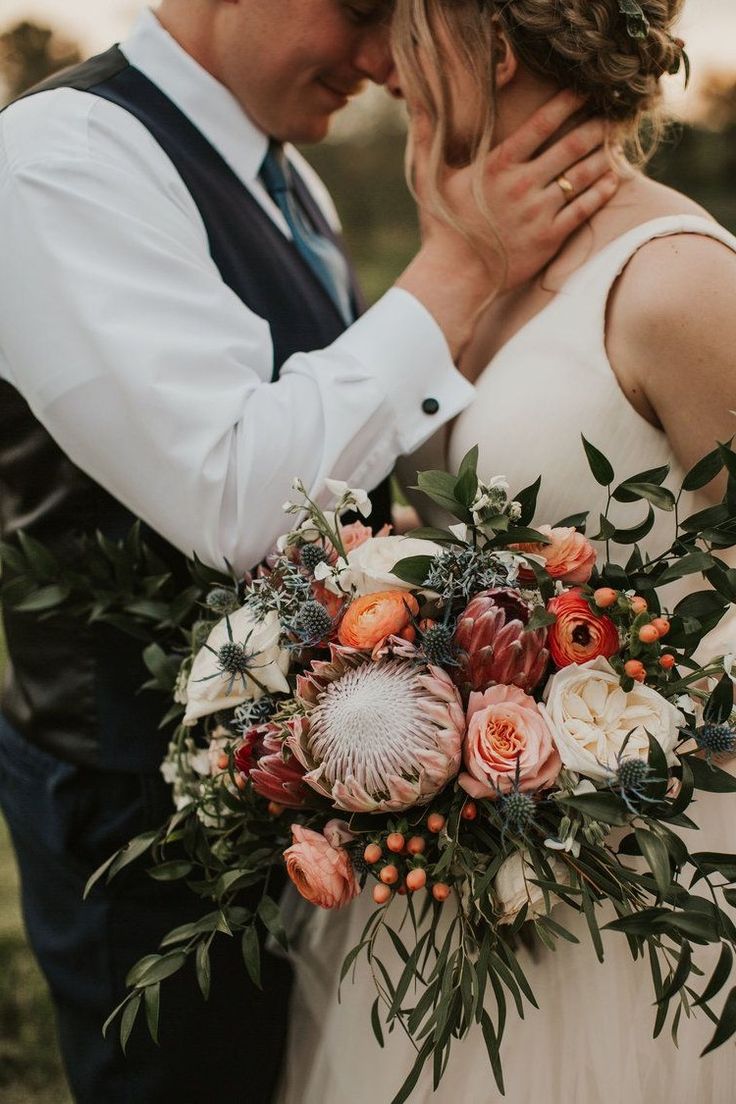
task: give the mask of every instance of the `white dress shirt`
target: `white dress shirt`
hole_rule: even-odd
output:
[[[425,308],[408,293],[394,288],[326,350],[292,356],[272,384],[272,344],[268,323],[251,311],[224,283],[211,258],[202,217],[168,157],[137,118],[107,100],[72,89],[56,89],[19,101],[0,116],[0,376],[14,385],[61,448],[81,468],[183,552],[221,568],[225,559],[241,570],[259,561],[289,522],[280,508],[297,474],[318,494],[329,475],[356,486],[375,487],[391,470],[397,455],[410,452],[469,403],[474,391],[455,369],[444,336]],[[198,127],[286,234],[289,229],[257,178],[268,140],[247,117],[229,92],[184,52],[147,11],[121,49]],[[336,220],[327,192],[295,151],[289,151],[330,219]],[[439,414],[424,413],[426,398],[438,400]]]

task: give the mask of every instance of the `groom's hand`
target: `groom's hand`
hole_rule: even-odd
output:
[[[414,186],[419,200],[423,239],[422,249],[397,283],[422,301],[441,324],[453,352],[458,354],[471,335],[477,315],[499,292],[521,285],[534,276],[556,255],[565,241],[611,199],[620,184],[604,148],[605,124],[599,119],[587,120],[550,146],[550,140],[579,112],[585,101],[567,90],[556,95],[506,140],[489,153],[480,179],[476,168],[444,169],[437,183],[443,200],[456,226],[432,211],[428,181],[430,137],[424,119],[412,118]],[[476,188],[481,183],[484,204],[479,205]]]

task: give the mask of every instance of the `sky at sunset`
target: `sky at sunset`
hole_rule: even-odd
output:
[[[96,52],[124,35],[147,0],[0,0],[0,31],[23,18],[33,18],[53,26],[81,43],[86,53]],[[731,70],[736,74],[736,0],[687,0],[680,33],[685,40],[694,65],[696,78],[693,82],[691,103],[697,100],[697,77],[708,69]],[[678,104],[682,101],[677,88],[673,86],[673,97]]]

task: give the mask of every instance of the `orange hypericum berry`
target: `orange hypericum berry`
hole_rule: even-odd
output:
[[[424,618],[419,623],[419,628],[421,632],[425,633],[430,629],[436,627],[437,621],[430,618]]]
[[[626,674],[636,681],[643,682],[646,676],[646,671],[642,663],[638,660],[630,660],[625,663],[624,668]]]
[[[394,832],[387,837],[386,843],[389,850],[394,853],[399,853],[404,849],[405,843],[405,838],[402,833]]]
[[[425,887],[427,880],[426,871],[420,868],[415,868],[410,871],[406,878],[406,884],[408,889],[413,892],[417,891]]]
[[[218,768],[222,771],[226,770],[229,764],[229,756],[225,753],[221,753],[217,761]]]
[[[451,889],[450,886],[444,883],[435,883],[432,887],[432,894],[435,899],[440,902],[447,900],[451,893]]]
[[[476,819],[478,814],[477,804],[473,801],[467,801],[461,811],[461,817],[465,820],[472,821]]]
[[[438,833],[445,827],[446,819],[442,814],[436,813],[431,813],[427,819],[427,826],[430,832],[434,833]]]
[[[272,817],[277,817],[283,814],[285,807],[271,800],[268,805],[268,812]]]
[[[631,608],[635,615],[638,615],[644,612],[648,609],[648,603],[642,596],[634,596],[631,600]]]
[[[426,848],[426,842],[424,838],[420,836],[412,836],[407,843],[407,849],[408,853],[413,855],[422,854]]]
[[[366,846],[363,856],[364,860],[369,864],[374,864],[379,861],[382,856],[382,849],[377,843],[371,843]]]
[[[410,643],[414,643],[417,635],[416,630],[413,626],[409,625],[398,633],[401,638]]]
[[[648,645],[656,642],[659,638],[659,634],[656,627],[652,624],[648,624],[641,627],[638,634],[639,640],[643,643]]]
[[[657,617],[651,622],[652,626],[656,629],[659,637],[661,638],[668,634],[670,630],[670,623],[665,617]]]
[[[676,659],[674,655],[668,654],[663,654],[659,660],[659,665],[666,670],[671,670],[676,665]]]
[[[596,589],[593,595],[596,605],[600,608],[609,608],[615,604],[618,598],[618,592],[612,588],[604,587]]]
[[[386,904],[390,899],[392,895],[392,890],[386,885],[380,884],[373,887],[372,894],[375,903],[382,905]]]
[[[387,885],[393,885],[398,881],[399,875],[397,867],[391,863],[382,868],[379,874],[380,880]]]

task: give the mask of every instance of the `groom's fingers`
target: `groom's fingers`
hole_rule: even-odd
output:
[[[548,186],[546,190],[551,199],[552,203],[558,210],[586,191],[611,170],[611,160],[609,154],[604,148],[600,148],[564,172],[564,176],[572,189],[568,197],[563,189],[556,176]]]
[[[521,164],[532,160],[544,144],[552,138],[569,119],[584,106],[586,99],[568,90],[564,90],[556,95],[539,109],[516,131],[507,138],[495,151],[500,164]],[[569,165],[579,158],[572,156],[566,164]]]
[[[556,235],[561,241],[565,241],[573,233],[588,221],[595,214],[607,204],[616,192],[620,184],[620,179],[615,172],[609,171],[579,196],[563,208],[554,220],[553,227]]]
[[[591,119],[583,123],[536,158],[532,163],[535,170],[538,170],[542,181],[546,184],[563,174],[571,179],[571,168],[602,146],[606,137],[606,126],[601,119]]]

